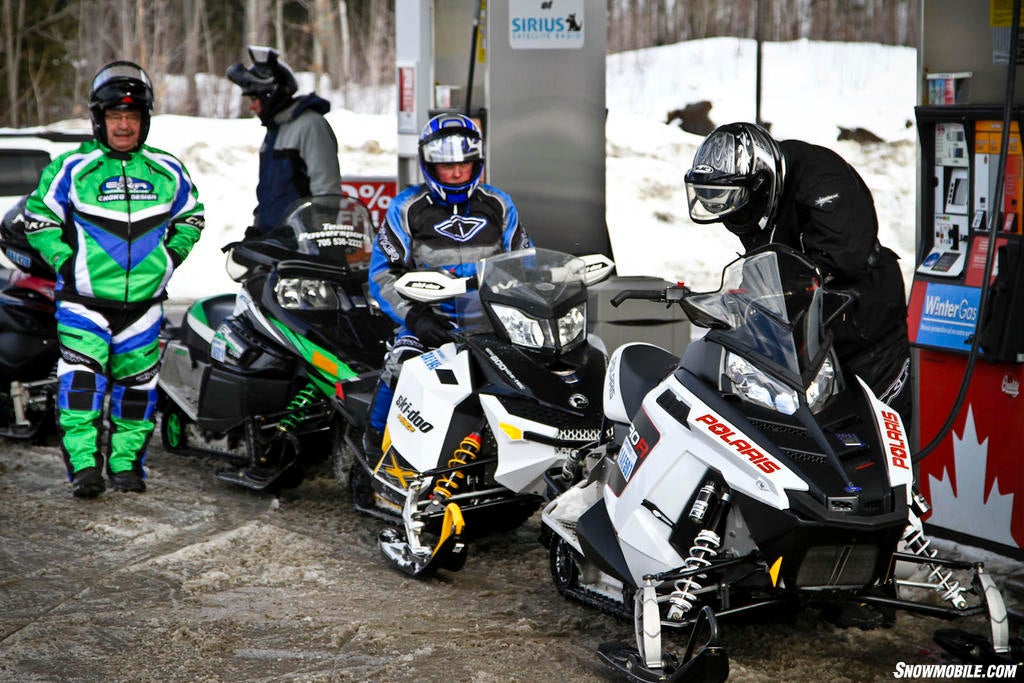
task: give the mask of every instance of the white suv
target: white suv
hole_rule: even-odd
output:
[[[41,171],[54,158],[60,154],[73,149],[83,141],[92,138],[92,133],[69,129],[65,130],[32,129],[28,130],[9,129],[0,131],[0,217],[23,196],[28,194],[36,188]]]

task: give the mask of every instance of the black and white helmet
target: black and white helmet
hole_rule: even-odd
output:
[[[153,89],[149,77],[141,67],[131,61],[114,61],[101,68],[92,81],[89,98],[89,110],[94,135],[102,143],[108,146],[105,118],[105,111],[110,110],[136,109],[142,113],[139,143],[140,147],[147,138],[150,125],[150,115],[154,101]]]
[[[247,68],[240,63],[236,63],[229,67],[226,73],[227,78],[240,87],[244,96],[260,98],[262,107],[261,119],[265,124],[289,104],[299,87],[291,68],[280,57],[279,53],[273,47],[249,46],[248,51],[253,64]]]
[[[751,234],[772,226],[777,215],[785,174],[785,162],[778,142],[762,127],[752,123],[739,122],[720,126],[707,136],[697,151],[691,168],[685,175],[689,215],[695,223],[723,222],[728,229],[738,235]]]

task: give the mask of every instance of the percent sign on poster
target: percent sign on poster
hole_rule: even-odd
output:
[[[375,226],[379,226],[390,203],[397,193],[397,180],[392,178],[363,177],[361,178],[350,178],[343,181],[341,190],[346,194],[359,198],[369,209]]]

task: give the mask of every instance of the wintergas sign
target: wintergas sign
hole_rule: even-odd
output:
[[[585,0],[509,0],[509,38],[511,49],[581,49],[584,43],[585,15]]]
[[[980,288],[928,282],[925,287],[915,287],[912,291],[908,320],[917,323],[916,328],[911,327],[911,341],[918,345],[949,349],[966,353],[970,347],[970,337],[975,331],[980,300]]]

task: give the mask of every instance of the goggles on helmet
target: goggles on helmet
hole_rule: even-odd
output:
[[[115,64],[104,69],[93,79],[90,97],[90,107],[98,106],[104,109],[128,109],[151,110],[153,105],[152,87],[147,75],[139,67],[129,64]]]
[[[442,163],[463,163],[479,161],[482,157],[482,142],[478,136],[461,133],[446,133],[442,130],[438,136],[423,142],[421,148],[424,162],[433,164]]]
[[[145,86],[152,87],[147,75],[139,68],[135,66],[127,64],[115,64],[100,71],[95,77],[92,83],[91,91],[95,92],[101,88],[116,81],[141,81]]]
[[[688,182],[685,184],[687,193],[689,210],[692,220],[699,223],[714,222],[745,207],[750,202],[751,190],[743,180],[736,178],[732,184],[724,185],[701,184]]]
[[[243,96],[254,97],[271,92],[275,86],[275,82],[272,76],[261,77],[252,72],[256,69],[248,69],[240,63],[236,63],[229,67],[226,74],[228,79],[241,87]]]

